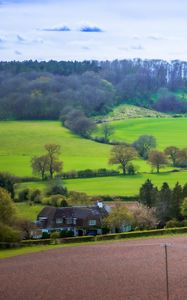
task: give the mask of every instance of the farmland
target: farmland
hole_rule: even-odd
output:
[[[139,190],[140,186],[144,183],[146,179],[150,179],[156,186],[161,187],[163,182],[168,182],[172,188],[176,183],[177,181],[183,184],[187,183],[187,172],[163,172],[159,174],[140,174],[133,176],[126,176],[102,177],[96,178],[76,179],[64,180],[65,185],[67,186],[68,190],[72,190],[86,193],[91,196],[98,195],[124,196],[134,196],[138,195]],[[17,184],[17,190],[27,188],[36,189],[38,188],[42,190],[46,188],[46,182],[30,182],[28,183]]]
[[[172,145],[179,147],[187,147],[187,118],[168,118],[148,118],[132,119],[116,121],[109,122],[114,129],[114,133],[111,137],[111,139],[128,142],[131,143],[137,139],[141,135],[152,135],[156,138],[157,142],[157,148],[162,150],[166,147]]]
[[[2,271],[0,275],[1,284],[0,291],[3,299],[11,300],[14,299],[53,299],[54,295],[59,299],[117,299],[126,299],[128,300],[137,299],[137,294],[139,300],[152,299],[166,299],[166,288],[164,244],[168,244],[169,286],[170,299],[186,299],[187,288],[185,280],[187,273],[185,266],[187,257],[186,248],[186,236],[177,237],[173,237],[144,240],[125,241],[110,243],[101,243],[94,245],[84,245],[77,247],[61,247],[47,251],[41,251],[45,249],[41,245],[38,253],[33,253],[0,260],[0,266]],[[48,249],[52,246],[44,246]],[[37,250],[34,246],[33,252]]]
[[[30,161],[34,155],[40,155],[44,152],[43,146],[48,143],[55,143],[61,145],[62,152],[61,157],[64,164],[64,171],[91,168],[89,169],[105,168],[115,168],[108,164],[111,146],[84,139],[71,133],[69,130],[61,126],[60,122],[50,121],[25,121],[23,122],[13,121],[11,122],[0,122],[0,171],[5,171],[20,176],[32,176]],[[78,179],[68,180],[64,181],[69,190],[75,190],[88,193],[90,195],[123,195],[130,196],[137,195],[140,186],[148,177],[152,180],[154,184],[160,186],[165,180],[172,186],[178,181],[182,184],[187,183],[187,172],[183,171],[177,172],[168,172],[172,169],[168,167],[162,170],[161,175],[150,174],[151,168],[149,164],[142,160],[138,159],[134,163],[139,166],[139,174],[135,176],[127,176]],[[172,145],[183,147],[187,147],[187,118],[137,118],[110,122],[114,129],[114,135],[110,138],[131,143],[142,134],[149,134],[155,136],[157,140],[157,149],[163,149],[167,146]],[[42,190],[45,188],[45,183],[41,182],[31,183],[22,184],[18,186],[18,190],[25,187],[38,188]]]
[[[70,133],[70,131],[61,126],[60,122],[40,121],[35,121],[20,122],[14,121],[16,122],[0,122],[0,171],[5,171],[20,176],[32,176],[32,171],[30,164],[31,158],[35,155],[42,155],[44,151],[43,146],[48,143],[55,143],[60,145],[62,151],[61,158],[64,163],[64,170],[65,170],[108,167],[108,159],[110,148],[110,146],[101,144],[85,139],[79,137]]]

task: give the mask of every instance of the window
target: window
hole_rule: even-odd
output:
[[[63,219],[61,218],[56,218],[56,224],[62,224],[63,223]]]
[[[92,226],[96,225],[96,220],[89,220],[88,223],[91,227]]]
[[[72,218],[66,218],[66,224],[70,224],[68,225],[72,224]]]

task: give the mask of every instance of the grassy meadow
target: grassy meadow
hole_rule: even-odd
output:
[[[140,174],[132,176],[125,176],[103,177],[80,179],[72,179],[63,181],[65,185],[70,191],[74,190],[75,191],[84,192],[91,196],[98,195],[124,196],[134,196],[138,195],[139,190],[140,186],[144,183],[146,179],[150,179],[156,186],[161,187],[163,182],[168,182],[172,188],[176,183],[177,181],[183,184],[187,183],[187,171],[182,171],[180,172],[162,172],[159,174]],[[17,192],[22,189],[26,188],[35,189],[39,188],[40,190],[44,191],[46,187],[46,182],[30,182],[28,183],[22,183],[17,185]]]
[[[187,118],[175,118],[169,117],[171,118],[148,118],[132,119],[115,121],[109,122],[114,129],[114,133],[111,137],[111,139],[116,140],[124,141],[130,143],[134,141],[141,135],[152,135],[156,138],[157,142],[157,148],[162,150],[166,147],[172,145],[179,147],[187,147]],[[98,135],[102,135],[100,131],[98,131]]]
[[[20,218],[27,219],[32,221],[36,220],[36,218],[38,214],[42,209],[45,206],[38,204],[29,205],[28,203],[16,203],[17,216]]]
[[[85,139],[83,139],[73,134],[67,129],[61,126],[60,122],[46,121],[27,121],[19,122],[17,121],[7,122],[0,122],[0,171],[5,171],[20,176],[32,176],[32,170],[30,164],[31,158],[34,156],[42,155],[44,152],[43,146],[48,143],[55,143],[61,145],[61,158],[64,163],[64,171],[75,169],[84,169],[89,168],[94,169],[108,167],[108,159],[111,146],[101,144]]]
[[[0,171],[5,171],[20,176],[32,176],[32,170],[30,164],[31,157],[35,155],[42,155],[44,152],[43,146],[47,143],[56,143],[61,145],[62,151],[61,158],[64,163],[64,171],[76,169],[76,170],[90,168],[90,169],[105,168],[117,168],[114,166],[110,166],[108,162],[111,146],[87,140],[73,134],[67,129],[62,127],[59,122],[49,121],[16,121],[8,122],[0,122]],[[162,169],[160,175],[150,174],[151,168],[149,164],[143,160],[137,159],[134,163],[139,166],[139,172],[142,173],[135,176],[104,177],[100,178],[76,179],[64,181],[69,190],[75,190],[88,193],[90,195],[121,195],[132,196],[138,194],[139,187],[148,177],[159,187],[165,180],[173,186],[178,181],[183,184],[187,182],[187,172],[183,171],[174,173],[169,172],[171,168]],[[174,145],[180,147],[187,147],[187,118],[168,118],[139,118],[116,121],[110,123],[114,128],[114,133],[111,139],[125,141],[131,143],[141,135],[148,134],[155,136],[157,140],[157,148],[162,150],[169,145]],[[25,187],[29,187],[33,189],[38,188],[42,190],[45,188],[45,183],[41,182],[21,184],[17,186],[17,191]],[[100,134],[99,129],[96,135]]]

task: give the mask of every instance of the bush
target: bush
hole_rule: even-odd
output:
[[[47,232],[42,232],[42,239],[49,239],[50,238],[50,234]]]
[[[49,196],[54,195],[58,195],[56,194],[66,196],[67,194],[67,188],[59,184],[55,184],[51,186],[50,185],[46,192],[46,195]]]
[[[68,201],[67,203],[66,197],[56,194],[58,195],[53,195],[50,197],[43,198],[42,203],[44,204],[53,206],[58,207],[67,207],[68,205]]]
[[[30,197],[30,191],[27,187],[27,189],[25,189],[19,192],[18,197],[18,201],[21,202],[29,201]]]
[[[47,245],[51,244],[51,240],[49,237],[48,239],[44,239],[28,240],[24,240],[20,242],[21,246],[26,246],[41,245]]]
[[[73,243],[86,242],[95,241],[95,236],[83,236],[79,237],[74,237],[66,238],[62,239],[62,242],[65,243]]]
[[[69,237],[73,237],[74,236],[74,232],[73,231],[69,231],[61,230],[60,233],[60,238]]]
[[[11,227],[7,225],[1,224],[0,222],[0,242],[8,242],[10,243],[15,242],[19,242],[21,239],[21,235],[20,231],[16,230]]]
[[[41,191],[38,189],[37,189],[33,191],[32,192],[30,196],[30,201],[34,202],[35,203],[41,203]]]

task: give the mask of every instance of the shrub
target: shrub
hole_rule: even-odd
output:
[[[79,237],[74,237],[66,238],[62,239],[62,242],[67,243],[73,243],[86,242],[95,241],[95,236],[83,236]]]
[[[69,237],[73,237],[74,235],[73,231],[71,231],[61,230],[60,233],[60,238]]]
[[[41,203],[41,191],[38,189],[37,189],[33,191],[32,192],[30,196],[30,200],[35,203]]]
[[[42,203],[44,204],[53,206],[58,207],[67,207],[68,205],[68,201],[67,203],[66,197],[56,194],[58,195],[53,195],[50,197],[43,198]]]
[[[30,191],[27,187],[27,189],[25,189],[19,192],[18,197],[18,201],[21,202],[29,201],[30,197]]]
[[[47,232],[42,232],[42,239],[49,239],[50,238],[50,234]]]
[[[51,233],[50,237],[54,244],[57,244],[57,240],[60,236],[60,233],[56,231],[55,231]]]
[[[49,186],[49,187],[46,192],[47,197],[48,196],[55,195],[59,194],[57,195],[62,195],[66,196],[67,194],[67,188],[62,185],[58,184],[56,184]]]
[[[17,242],[21,240],[21,235],[20,231],[14,229],[7,225],[3,224],[0,223],[0,242]]]

